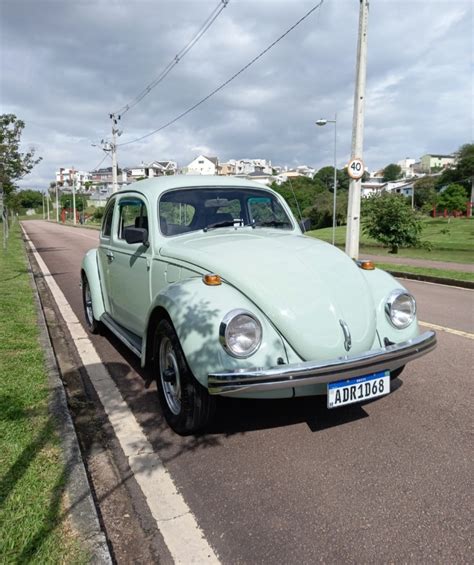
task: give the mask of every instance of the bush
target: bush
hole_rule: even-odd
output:
[[[364,201],[363,216],[363,230],[365,234],[388,247],[390,253],[397,253],[400,247],[418,246],[420,243],[420,236],[422,229],[422,223],[420,218],[414,210],[410,207],[409,203],[405,197],[397,194],[385,193],[368,198]]]
[[[100,220],[103,218],[104,212],[104,208],[102,207],[100,207],[96,209],[93,214],[93,218],[96,220]]]

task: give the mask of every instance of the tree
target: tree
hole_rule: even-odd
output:
[[[398,180],[402,175],[402,170],[400,166],[396,164],[392,163],[391,163],[384,168],[383,173],[383,181],[385,182],[389,182]]]
[[[72,194],[62,194],[60,197],[60,205],[62,209],[72,209],[73,205],[73,199]],[[83,210],[83,200],[82,196],[76,195],[76,210],[80,212],[81,211]]]
[[[2,186],[4,193],[8,196],[16,190],[16,182],[31,172],[34,166],[41,161],[41,157],[35,158],[35,151],[32,147],[26,152],[20,152],[21,135],[26,123],[20,120],[13,114],[2,114],[0,117],[0,185]]]
[[[390,253],[397,253],[399,248],[419,245],[422,228],[421,220],[415,211],[411,209],[408,199],[401,195],[388,193],[383,193],[370,197],[364,201],[363,218],[363,230],[365,234],[388,247]]]
[[[429,208],[432,209],[434,205],[436,205],[438,198],[438,194],[435,189],[436,181],[434,177],[425,176],[414,182],[414,204],[419,209]]]
[[[326,191],[317,195],[315,203],[313,206],[304,210],[303,215],[311,220],[311,229],[317,229],[325,227],[329,227],[333,225],[333,193]],[[348,191],[342,191],[337,193],[336,206],[336,225],[341,225],[345,223],[347,218],[348,195]]]
[[[325,166],[316,173],[313,178],[320,181],[327,189],[333,191],[334,177],[334,167],[330,166]],[[337,169],[337,190],[348,190],[350,182],[350,178],[347,172],[347,169]]]
[[[311,179],[307,177],[295,177],[286,181],[280,185],[273,183],[271,187],[285,199],[296,217],[299,221],[299,212],[314,205],[317,195],[326,191],[324,185],[317,179]]]
[[[35,190],[19,190],[16,196],[16,199],[19,207],[24,208],[33,209],[42,206],[43,200],[43,196],[42,192]]]
[[[445,190],[440,193],[437,206],[439,208],[442,210],[446,209],[450,212],[459,211],[466,212],[466,205],[467,197],[466,190],[462,185],[452,183]]]

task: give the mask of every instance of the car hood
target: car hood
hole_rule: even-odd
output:
[[[207,271],[219,274],[225,281],[234,286],[262,310],[302,359],[307,360],[333,358],[345,354],[347,343],[343,326],[349,329],[351,340],[351,354],[369,350],[374,342],[376,327],[376,313],[370,290],[362,272],[346,254],[334,247],[314,238],[274,230],[250,229],[227,229],[175,238],[160,249],[160,254],[166,257],[191,263]],[[238,305],[229,305],[229,310]]]

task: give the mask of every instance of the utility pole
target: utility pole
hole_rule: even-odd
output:
[[[46,194],[46,208],[47,220],[50,221],[50,209],[49,205],[50,199],[49,189]]]
[[[76,172],[74,168],[72,169],[73,177],[72,193],[73,213],[73,224],[76,225]]]
[[[42,196],[42,218],[44,221],[45,217],[45,195],[43,191]]]
[[[118,188],[117,177],[117,139],[122,133],[117,126],[118,122],[121,118],[121,115],[109,114],[110,118],[112,121],[112,142],[109,144],[111,153],[112,161],[112,191],[113,193],[117,192]]]
[[[56,183],[55,191],[56,201],[56,222],[59,223],[59,194],[58,183]]]
[[[367,53],[367,42],[368,24],[369,0],[359,0],[360,4],[358,41],[356,69],[356,80],[354,102],[352,137],[351,159],[362,159],[363,149],[363,140],[364,118]],[[360,218],[361,179],[354,179],[350,181],[345,251],[352,259],[357,259],[359,252]]]

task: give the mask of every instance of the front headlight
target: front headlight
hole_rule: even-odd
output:
[[[223,347],[230,355],[240,358],[245,358],[250,356],[257,351],[261,343],[262,337],[262,328],[260,323],[249,311],[240,310],[233,310],[226,315],[220,325],[220,340]]]
[[[416,312],[416,303],[414,297],[406,291],[401,289],[396,289],[389,296],[386,303],[385,310],[390,323],[397,329],[403,329],[409,326],[415,318]]]

